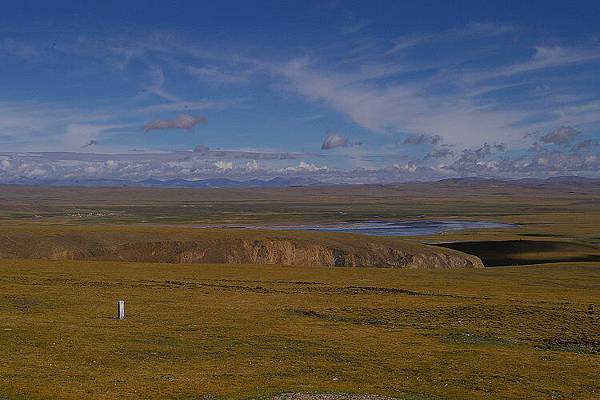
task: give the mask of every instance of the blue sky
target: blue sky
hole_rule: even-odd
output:
[[[412,2],[289,1],[255,2],[222,1],[215,4],[188,1],[100,2],[92,5],[79,2],[8,1],[0,16],[0,180],[71,178],[173,179],[200,179],[218,177],[241,179],[304,176],[327,182],[392,182],[470,176],[511,178],[562,175],[600,176],[600,2],[470,2],[466,1]]]

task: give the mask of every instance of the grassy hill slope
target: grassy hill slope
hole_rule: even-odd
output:
[[[33,225],[17,227],[0,227],[0,258],[41,258],[48,259],[191,263],[276,264],[280,265],[345,266],[414,268],[475,268],[484,266],[478,258],[457,251],[394,238],[379,238],[348,234],[312,232],[257,231],[228,229],[199,229],[179,227],[125,226],[102,225],[98,226],[70,226]]]

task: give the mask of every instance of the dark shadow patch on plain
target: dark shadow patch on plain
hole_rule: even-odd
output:
[[[549,338],[544,340],[542,345],[537,348],[547,350],[560,351],[587,354],[592,354],[596,355],[600,354],[600,339],[588,338],[589,337],[569,338],[563,338],[560,337],[556,338]]]
[[[479,257],[486,267],[520,265],[526,265],[565,262],[595,262],[600,261],[600,247],[581,243],[557,241],[529,240],[505,240],[503,241],[474,241],[439,243],[433,245],[456,250]]]

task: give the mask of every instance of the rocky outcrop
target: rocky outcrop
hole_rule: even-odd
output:
[[[365,238],[366,243],[354,248],[347,245],[335,246],[302,240],[280,239],[267,239],[253,240],[233,238],[210,241],[180,241],[168,240],[144,242],[133,242],[116,245],[71,250],[54,248],[47,258],[56,259],[149,262],[172,263],[205,263],[252,264],[273,264],[291,266],[344,266],[355,267],[430,268],[483,268],[480,258],[455,251],[422,245],[414,249],[407,249],[400,245],[394,245],[387,243],[369,242],[370,238]]]

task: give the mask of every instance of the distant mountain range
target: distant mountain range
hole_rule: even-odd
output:
[[[169,188],[262,188],[281,187],[308,186],[321,184],[321,182],[312,178],[296,177],[289,178],[279,177],[268,180],[254,179],[250,180],[240,181],[224,178],[218,178],[198,180],[174,179],[169,180],[149,179],[138,181],[115,179],[38,179],[22,178],[1,183],[39,186],[71,186],[94,187],[146,187]]]
[[[555,176],[557,177],[539,178],[502,179],[494,178],[475,177],[453,178],[449,178],[438,181],[438,182],[459,183],[472,184],[495,183],[524,184],[581,184],[600,183],[600,178],[592,178],[577,176]]]
[[[197,180],[175,179],[166,180],[150,179],[139,181],[116,179],[42,179],[20,178],[2,182],[0,184],[12,184],[38,186],[69,186],[92,187],[144,187],[167,188],[265,188],[288,187],[302,187],[326,184],[313,178],[299,177],[276,177],[268,180],[257,179],[245,180],[236,180],[225,178],[217,178]],[[575,176],[560,176],[547,178],[528,178],[509,180],[476,177],[456,178],[450,178],[438,181],[427,182],[421,181],[417,182],[389,183],[395,185],[410,183],[428,184],[430,183],[472,185],[493,185],[498,184],[507,185],[547,185],[551,184],[566,185],[600,184],[600,179]]]

